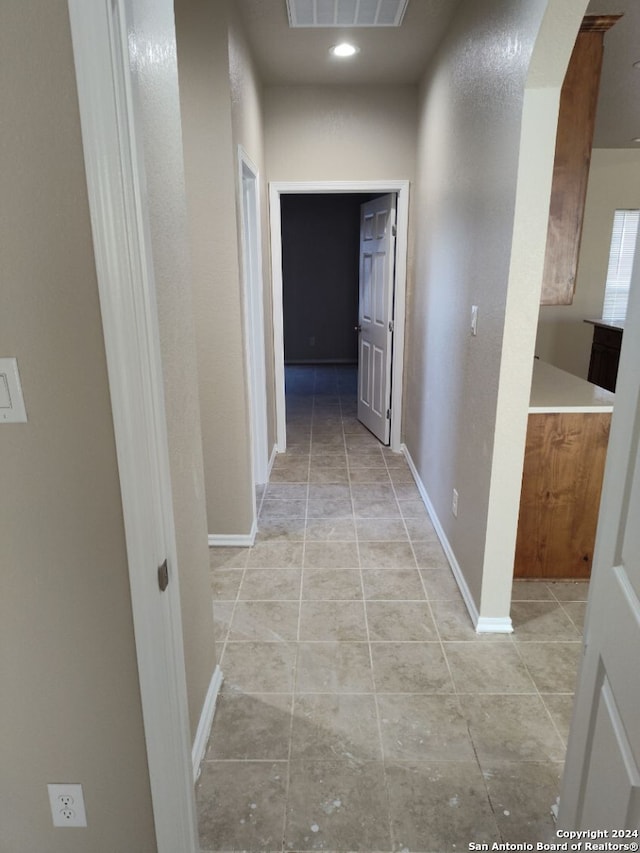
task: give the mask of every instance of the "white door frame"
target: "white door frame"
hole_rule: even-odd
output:
[[[155,292],[145,192],[144,162],[136,132],[135,72],[129,62],[128,25],[132,20],[132,0],[68,0],[76,73],[88,191],[120,480],[142,709],[158,853],[196,853],[198,846],[176,549]],[[170,581],[164,593],[158,589],[157,566],[167,557]]]
[[[243,147],[239,144],[238,151],[240,223],[241,239],[241,268],[244,298],[245,344],[251,419],[253,486],[264,484],[268,481],[269,468],[264,325],[261,225],[261,217],[259,183],[259,172],[248,156]]]
[[[376,181],[272,182],[270,186],[270,223],[272,264],[274,360],[276,398],[277,450],[283,453],[286,449],[286,411],[284,357],[282,249],[281,196],[287,194],[376,193],[397,193],[397,212],[396,267],[394,302],[394,334],[392,352],[392,382],[390,447],[397,452],[401,451],[401,434],[407,269],[409,202],[409,180],[381,180]]]

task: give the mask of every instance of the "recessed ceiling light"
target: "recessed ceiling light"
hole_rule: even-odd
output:
[[[359,49],[355,46],[349,43],[344,42],[330,48],[330,53],[335,56],[342,58],[350,57],[358,53]]]

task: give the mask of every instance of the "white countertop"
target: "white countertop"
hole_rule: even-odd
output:
[[[539,359],[535,358],[529,409],[529,413],[578,412],[612,412],[615,395],[607,390],[588,382]]]
[[[585,319],[584,322],[592,325],[597,326],[604,328],[609,328],[620,331],[624,331],[625,321],[623,320],[618,321],[598,319]]]

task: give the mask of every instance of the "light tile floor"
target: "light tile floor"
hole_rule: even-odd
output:
[[[422,851],[432,853],[467,850],[471,841],[537,842],[555,837],[550,807],[558,794],[578,661],[587,584],[515,582],[512,614],[515,634],[477,636],[404,458],[381,446],[356,420],[353,368],[289,368],[287,377],[288,451],[275,461],[270,483],[260,496],[260,532],[252,549],[216,548],[211,551],[211,578],[218,643],[225,680],[197,790],[202,851]]]

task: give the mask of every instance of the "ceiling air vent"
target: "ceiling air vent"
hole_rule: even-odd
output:
[[[324,27],[400,27],[409,0],[287,0],[288,17],[290,26],[295,28]]]

